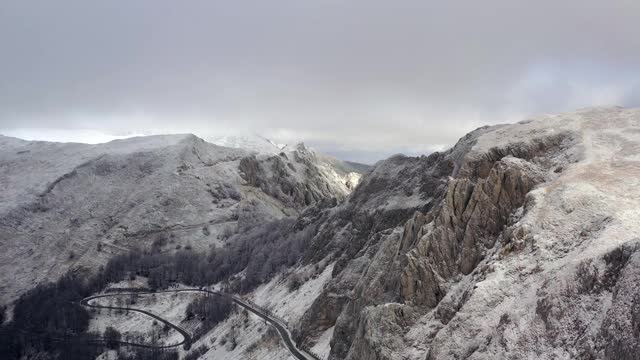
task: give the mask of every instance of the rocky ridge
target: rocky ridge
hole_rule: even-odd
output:
[[[335,262],[333,274],[295,328],[298,340],[312,344],[327,331],[332,331],[329,359],[568,358],[631,358],[638,347],[634,310],[640,291],[633,285],[639,269],[637,260],[640,194],[637,190],[640,177],[640,109],[594,108],[567,114],[541,116],[515,124],[481,128],[462,138],[450,151],[419,158],[395,157],[377,165],[342,205],[319,212],[308,211],[305,222],[318,224],[320,230],[307,254],[307,262]]]
[[[255,134],[241,136],[237,135],[215,136],[210,136],[205,138],[208,142],[225,147],[241,149],[252,152],[260,159],[271,158],[271,166],[274,171],[278,171],[277,167],[285,163],[290,163],[288,158],[294,156],[298,162],[313,162],[317,167],[320,174],[324,177],[326,181],[331,181],[337,186],[344,189],[345,194],[349,192],[355,188],[359,182],[362,175],[370,169],[369,165],[339,160],[333,157],[315,151],[301,142],[294,145],[278,144],[271,140]],[[299,169],[292,169],[294,171],[299,173]],[[286,189],[289,186],[284,185]],[[315,186],[317,194],[317,185]],[[269,169],[261,169],[264,171]]]

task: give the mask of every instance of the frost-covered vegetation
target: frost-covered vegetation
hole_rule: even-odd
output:
[[[248,151],[214,146],[192,135],[173,135],[132,138],[99,145],[71,144],[24,141],[0,135],[0,167],[3,171],[0,192],[0,241],[3,245],[0,262],[0,304],[9,304],[37,284],[56,280],[70,270],[81,267],[95,270],[105,265],[113,255],[137,248],[147,248],[157,239],[155,247],[164,252],[191,246],[195,251],[206,252],[212,246],[221,246],[233,235],[282,217],[297,216],[305,206],[331,198],[344,198],[351,190],[346,185],[347,178],[334,176],[334,165],[325,162],[305,147],[296,147],[279,154],[255,156]],[[248,166],[240,170],[242,159],[248,157]],[[273,172],[274,164],[283,165],[278,172]]]
[[[144,252],[133,252],[113,257],[104,268],[88,280],[70,274],[53,283],[39,286],[25,294],[15,303],[13,320],[0,329],[0,352],[10,359],[17,359],[29,354],[42,353],[55,354],[64,359],[85,359],[97,356],[105,348],[116,348],[119,335],[111,330],[102,336],[88,332],[90,314],[78,302],[84,298],[105,288],[107,284],[142,276],[148,277],[152,290],[163,289],[176,282],[194,286],[206,286],[225,281],[229,291],[246,292],[269,280],[280,271],[297,263],[314,232],[311,226],[297,233],[293,227],[294,221],[289,218],[268,223],[256,229],[237,235],[225,247],[212,249],[208,255],[185,249],[172,254],[154,251]],[[216,296],[199,298],[189,305],[185,314],[187,319],[195,318],[203,322],[199,330],[201,334],[208,331],[220,321],[225,319],[231,310],[232,304],[228,299]],[[159,355],[148,350],[121,355],[126,359],[170,358],[174,355],[165,352]],[[103,338],[110,340],[103,344],[95,340]]]
[[[228,317],[233,308],[233,302],[227,297],[207,294],[194,299],[187,307],[185,314],[186,320],[190,320],[195,319],[199,320],[201,324],[194,335],[195,340],[209,331],[217,324]]]
[[[206,345],[202,345],[194,349],[184,357],[184,360],[196,360],[198,359],[210,349],[206,346]]]
[[[21,297],[15,304],[12,321],[0,328],[0,353],[6,359],[18,359],[44,353],[63,359],[82,360],[95,357],[103,350],[92,343],[99,335],[87,333],[90,316],[88,312],[79,304],[79,300],[91,294],[94,287],[71,275],[67,275],[54,283],[38,286]]]
[[[224,281],[228,282],[229,292],[246,292],[271,279],[276,273],[297,263],[314,234],[313,226],[297,232],[293,230],[294,221],[288,218],[271,222],[241,234],[236,234],[226,246],[212,249],[207,255],[184,249],[174,253],[144,252],[133,252],[112,258],[99,276],[98,281],[103,284],[119,281],[135,275],[149,277],[149,285],[153,290],[164,289],[173,283],[181,283],[193,286],[206,286]],[[233,276],[244,271],[244,276]]]

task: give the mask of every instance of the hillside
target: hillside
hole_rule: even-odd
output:
[[[192,135],[169,135],[133,138],[96,145],[24,141],[0,136],[0,242],[4,250],[0,256],[0,302],[5,303],[42,281],[52,281],[69,270],[94,269],[105,264],[112,255],[138,248],[148,249],[152,246],[165,253],[182,248],[192,248],[196,251],[206,251],[213,246],[222,246],[232,234],[251,228],[258,223],[295,215],[305,207],[325,198],[343,198],[351,190],[333,176],[334,172],[317,162],[315,156],[304,149],[293,151],[286,155],[254,155],[246,150],[221,147],[206,142]]]

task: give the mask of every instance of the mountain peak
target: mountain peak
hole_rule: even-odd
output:
[[[283,146],[277,144],[273,141],[257,134],[248,134],[244,135],[219,135],[205,136],[204,139],[209,142],[221,146],[235,148],[239,148],[255,152],[261,154],[276,154],[282,151]]]

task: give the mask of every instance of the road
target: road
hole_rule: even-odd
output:
[[[261,310],[254,307],[250,304],[235,296],[231,298],[238,305],[250,311],[269,322],[278,332],[286,347],[294,358],[302,360],[315,360],[315,358],[313,357],[304,350],[298,348],[292,339],[291,335],[286,326],[286,325],[279,320],[272,317],[265,313]]]
[[[90,302],[96,299],[117,296],[124,296],[134,294],[132,293],[116,293],[112,294],[97,295],[88,297],[81,300],[80,304],[86,307],[103,309],[120,310],[138,312],[151,317],[163,323],[179,332],[183,336],[183,340],[179,343],[167,345],[152,345],[133,343],[122,341],[115,341],[122,345],[126,345],[147,348],[156,348],[160,349],[167,348],[172,348],[180,346],[184,344],[191,344],[192,338],[190,334],[184,329],[156,315],[141,309],[131,308],[127,308],[111,306],[92,304]],[[148,293],[137,293],[140,294],[150,294]]]
[[[191,288],[189,289],[168,290],[153,292],[141,292],[113,293],[91,296],[81,300],[80,304],[87,307],[118,310],[133,311],[141,313],[151,317],[165,324],[179,332],[183,336],[183,340],[179,343],[168,345],[157,345],[159,346],[131,343],[122,341],[118,341],[119,344],[147,348],[172,348],[192,343],[192,337],[186,330],[156,315],[142,309],[107,306],[92,304],[91,301],[96,299],[110,297],[120,296],[141,295],[164,293],[193,292],[198,292],[220,296],[228,296],[237,305],[252,312],[266,321],[276,329],[285,346],[294,358],[300,360],[317,360],[303,349],[299,349],[293,340],[287,326],[280,320],[267,313],[253,304],[249,303],[237,296],[232,296],[215,291]]]

